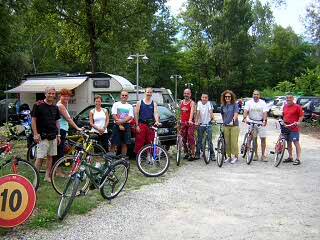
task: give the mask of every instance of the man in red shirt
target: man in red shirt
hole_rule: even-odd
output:
[[[182,100],[180,106],[181,116],[180,120],[181,122],[181,126],[180,133],[182,137],[184,146],[184,149],[186,154],[184,158],[189,160],[192,161],[196,159],[195,156],[195,130],[194,117],[195,105],[194,101],[191,98],[191,90],[189,89],[185,89],[184,92],[184,100]],[[191,150],[191,156],[189,156],[189,151],[187,150]],[[188,149],[187,145],[188,143],[189,148],[190,149]]]
[[[286,98],[287,104],[284,106],[283,111],[283,119],[285,124],[288,125],[295,123],[297,123],[295,125],[288,127],[290,129],[290,133],[287,140],[288,142],[288,148],[289,158],[284,161],[285,162],[293,162],[294,165],[299,165],[301,164],[300,159],[301,161],[301,147],[299,141],[299,135],[300,130],[299,126],[301,123],[303,119],[304,115],[304,113],[301,106],[297,104],[294,103],[294,97],[292,94],[288,94]],[[292,145],[292,141],[294,143],[296,150],[296,160],[293,161]]]

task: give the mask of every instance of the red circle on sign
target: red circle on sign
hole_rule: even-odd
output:
[[[21,184],[25,189],[28,195],[28,202],[25,210],[17,217],[13,219],[8,220],[0,218],[0,227],[7,228],[11,228],[19,225],[25,222],[31,215],[35,207],[36,201],[36,195],[35,190],[31,182],[26,178],[20,175],[12,174],[0,178],[0,186],[3,184],[10,182],[15,182]]]

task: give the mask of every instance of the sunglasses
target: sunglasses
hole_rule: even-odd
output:
[[[231,96],[223,96],[226,98],[231,98]]]

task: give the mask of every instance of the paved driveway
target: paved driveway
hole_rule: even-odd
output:
[[[234,165],[228,164],[219,169],[215,163],[206,166],[203,161],[196,161],[184,166],[172,177],[163,183],[147,186],[137,191],[124,193],[110,204],[104,204],[87,215],[68,217],[64,227],[51,231],[45,230],[23,234],[20,239],[121,239],[150,239],[154,240],[179,239],[238,239],[285,240],[320,239],[320,166],[319,161],[320,151],[319,147],[320,141],[303,134],[303,164],[295,167],[291,164],[281,164],[279,168],[272,167],[271,157],[269,162],[254,162],[249,166],[243,161]],[[274,128],[275,121],[271,119],[268,129],[269,134],[268,143],[270,149],[273,144],[278,133]],[[242,135],[245,130],[242,125]]]

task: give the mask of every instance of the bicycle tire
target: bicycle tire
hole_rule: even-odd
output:
[[[177,166],[180,166],[181,161],[182,145],[181,137],[179,136],[177,136],[177,141],[176,146],[177,150],[176,155],[176,162]]]
[[[0,166],[0,175],[3,176],[9,174],[18,174],[23,176],[29,180],[32,184],[35,189],[36,192],[38,188],[40,183],[39,171],[38,173],[38,171],[33,164],[25,160],[21,159],[17,158],[19,159],[9,161]],[[15,164],[14,168],[13,164]]]
[[[241,146],[241,153],[243,158],[245,158],[246,157],[247,149],[246,145],[248,134],[249,133],[245,133],[243,142]]]
[[[74,175],[70,177],[65,189],[62,195],[59,203],[57,215],[60,220],[63,220],[69,211],[73,202],[73,201],[76,196],[80,182],[80,178],[76,175],[78,174],[74,174]],[[69,195],[69,191],[71,191],[70,193]]]
[[[123,189],[126,183],[128,178],[129,164],[127,161],[123,160],[115,162],[109,167],[109,169],[106,175],[101,179],[104,179],[102,184],[100,186],[100,194],[101,194],[103,198],[110,200],[118,196],[118,195]]]
[[[284,155],[285,149],[285,140],[283,139],[279,139],[276,144],[275,147],[275,151],[274,166],[277,167],[279,166],[282,161]]]
[[[218,139],[217,148],[217,163],[218,167],[222,167],[223,164],[225,159],[225,147],[224,140],[221,138]]]
[[[136,160],[138,169],[146,176],[149,177],[157,177],[163,175],[167,170],[169,166],[170,162],[167,151],[162,147],[158,145],[155,145],[157,154],[157,160],[154,160],[150,153],[153,153],[154,149],[154,145],[153,144],[149,144],[147,145],[146,145],[141,149],[137,155]],[[147,167],[151,167],[156,171],[152,171],[146,170],[149,168]],[[164,164],[161,163],[164,162]]]
[[[253,138],[249,139],[250,138],[247,138],[246,151],[246,162],[249,166],[250,165],[253,159],[256,146],[256,144]]]
[[[206,137],[203,142],[202,157],[206,165],[208,165],[210,162],[210,151],[209,146],[206,146],[210,144],[207,144],[207,142]]]
[[[74,163],[74,156],[65,156],[61,158],[54,164],[54,165],[51,172],[51,183],[53,187],[54,190],[60,195],[62,195],[65,188],[68,182],[69,172],[70,174]],[[87,193],[89,189],[89,186],[90,182],[89,178],[86,178],[85,181],[81,181],[81,183],[80,190],[76,193],[76,197],[82,193]]]

